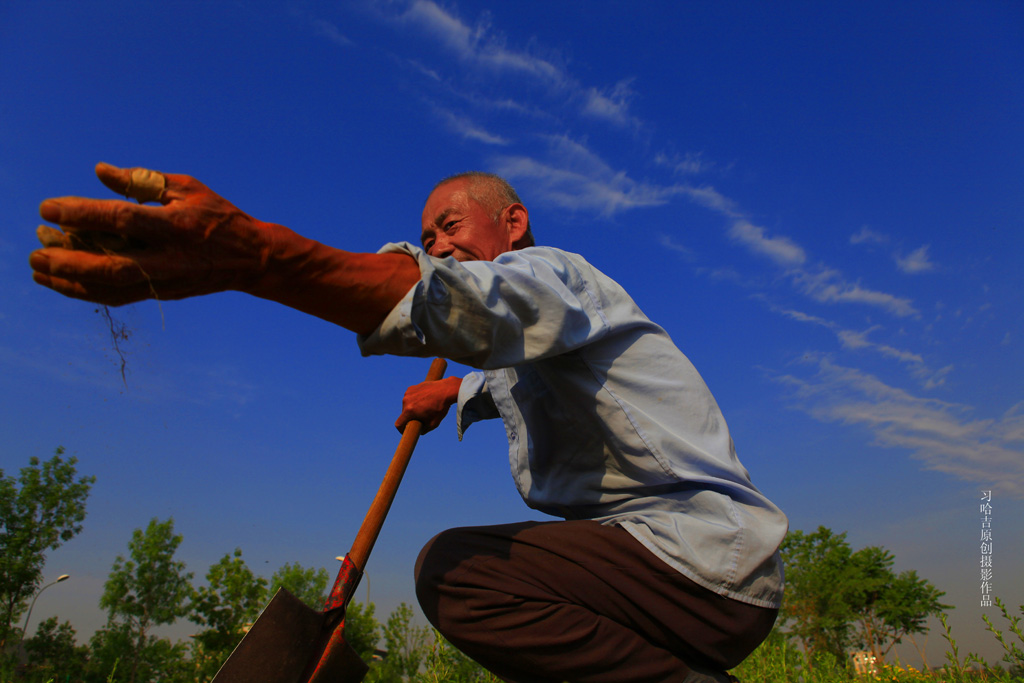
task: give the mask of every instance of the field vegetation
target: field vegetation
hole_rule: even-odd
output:
[[[199,581],[175,555],[183,537],[175,532],[173,519],[154,519],[131,534],[126,553],[115,558],[98,607],[107,613],[106,625],[80,644],[71,623],[54,617],[40,621],[31,635],[21,631],[41,590],[46,553],[79,534],[85,519],[85,503],[95,478],[77,474],[77,463],[59,448],[48,461],[32,458],[16,477],[0,473],[0,683],[207,683],[278,588],[284,588],[318,610],[327,595],[328,572],[286,563],[268,579],[254,573],[245,562],[241,548],[225,554]],[[961,683],[967,681],[1024,682],[1024,638],[1020,616],[996,598],[1001,621],[997,624],[984,616],[985,628],[1004,650],[1000,662],[987,662],[974,653],[961,653],[945,617],[952,607],[941,602],[944,593],[914,571],[894,572],[894,554],[879,546],[852,550],[844,535],[821,526],[813,532],[792,531],[782,548],[787,575],[787,594],[776,628],[763,645],[731,673],[746,683],[837,683],[844,681],[927,682]],[[346,639],[370,667],[367,683],[497,683],[496,679],[429,628],[418,625],[413,608],[403,603],[380,622],[373,603],[355,603],[346,612]],[[927,633],[931,617],[939,617],[947,647],[945,661],[920,671],[893,658],[894,645]],[[195,625],[195,635],[180,643],[154,635],[156,628],[184,619]]]

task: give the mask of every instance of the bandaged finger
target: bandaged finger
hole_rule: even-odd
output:
[[[70,248],[70,241],[65,233],[58,229],[45,225],[39,225],[36,231],[37,237],[42,246],[47,248],[54,247]]]
[[[134,168],[131,172],[128,185],[125,191],[126,196],[136,199],[140,203],[152,201],[160,201],[166,188],[166,177],[157,171],[141,168]]]

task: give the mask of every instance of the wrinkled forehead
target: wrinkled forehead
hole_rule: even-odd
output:
[[[457,209],[465,210],[469,208],[469,204],[473,201],[470,195],[468,186],[464,183],[459,181],[451,181],[435,188],[426,201],[422,215],[422,222],[424,227],[438,223],[442,217]]]

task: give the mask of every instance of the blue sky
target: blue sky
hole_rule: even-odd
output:
[[[91,173],[96,161],[192,174],[248,212],[346,250],[374,251],[386,241],[417,240],[422,202],[438,178],[473,168],[505,174],[525,200],[539,242],[581,253],[622,284],[695,362],[724,410],[742,459],[757,485],[787,512],[793,529],[845,531],[855,548],[878,543],[947,592],[960,646],[1000,658],[980,619],[980,555],[980,491],[992,490],[995,593],[1013,605],[1024,603],[1024,356],[1020,265],[1024,234],[1024,8],[1012,2],[802,3],[440,3],[416,2],[149,3],[67,2],[6,3],[0,11],[0,287],[1,467],[8,473],[63,444],[97,480],[83,534],[50,557],[46,576],[73,575],[40,598],[32,621],[59,613],[87,635],[104,621],[96,602],[115,556],[150,518],[173,516],[184,541],[179,552],[199,578],[223,555],[240,546],[252,568],[268,575],[286,561],[337,569],[333,557],[346,552],[398,440],[393,425],[404,389],[426,374],[425,360],[360,356],[351,333],[270,303],[235,294],[118,309],[114,314],[130,328],[125,383],[103,319],[90,304],[68,300],[31,284],[27,264],[42,198],[61,195],[109,196]],[[451,422],[423,439],[369,565],[370,597],[384,615],[401,601],[412,602],[411,567],[421,544],[446,526],[542,518],[524,507],[512,483],[500,424],[476,425],[459,444]],[[941,664],[943,642],[936,631],[928,641],[928,660]]]

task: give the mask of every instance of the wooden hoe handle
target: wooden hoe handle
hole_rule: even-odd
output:
[[[353,564],[362,572],[365,568],[366,562],[379,534],[406,469],[422,429],[421,421],[412,420],[406,425],[399,444],[386,473],[384,479],[362,524],[348,555]],[[437,381],[443,378],[448,363],[443,358],[437,358],[431,364],[426,381]]]

